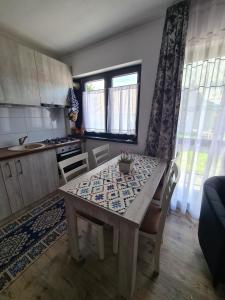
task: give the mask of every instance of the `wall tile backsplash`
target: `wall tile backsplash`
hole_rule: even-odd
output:
[[[19,144],[18,143],[18,138],[28,134],[28,138],[26,141],[27,143],[41,141],[50,138],[60,137],[66,135],[65,121],[64,112],[64,108],[56,108],[28,107],[23,106],[19,107],[0,107],[0,147],[5,147]]]

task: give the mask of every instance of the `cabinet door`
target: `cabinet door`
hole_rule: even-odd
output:
[[[47,104],[66,105],[66,100],[69,86],[72,86],[72,77],[68,66],[61,62],[45,55],[37,52],[35,52],[35,57],[37,68],[39,87],[40,93],[41,103]]]
[[[1,168],[0,169],[0,220],[1,220],[6,217],[10,215],[11,214],[11,210],[8,197],[6,190],[2,173]]]
[[[66,75],[65,78],[66,76],[66,81],[69,88],[71,88],[73,86],[73,82],[72,75],[71,71],[68,65],[65,65],[66,70],[65,71]]]
[[[71,85],[69,85],[69,76],[70,72],[68,66],[61,62],[53,59],[50,59],[49,63],[50,63],[51,80],[53,89],[53,96],[54,104],[61,105],[65,106],[68,92],[68,90]],[[70,74],[71,78],[72,80],[72,76]]]
[[[72,81],[72,77],[69,67],[65,64],[63,64],[62,69],[63,69],[62,72],[62,78],[63,84],[61,85],[63,85],[61,101],[62,101],[62,105],[66,105],[66,101],[68,93],[68,89],[72,87],[73,86]]]
[[[20,209],[24,206],[21,192],[19,183],[15,166],[14,160],[10,160],[6,161],[2,161],[1,164],[1,168],[5,184],[6,189],[12,212],[15,212]]]
[[[53,103],[59,105],[60,103],[60,95],[62,88],[62,82],[61,78],[62,70],[61,65],[57,60],[50,58],[49,61],[49,66],[51,78],[51,82],[53,90]]]
[[[42,190],[43,196],[44,196],[56,190],[59,186],[59,181],[58,168],[55,149],[50,150],[41,152],[40,161],[41,170],[40,175],[40,181],[42,186]]]
[[[54,191],[58,188],[58,171],[57,167],[56,154],[54,149],[52,149],[24,156],[16,159],[15,164],[19,181],[21,191],[24,203],[26,205],[38,200]]]
[[[41,198],[42,197],[40,179],[39,180],[40,175],[39,168],[40,168],[39,159],[38,159],[40,154],[39,153],[35,154],[28,155],[15,159],[15,164],[18,178],[19,182],[24,205],[27,205]]]
[[[3,103],[17,104],[21,104],[22,98],[21,86],[21,82],[20,78],[21,74],[20,62],[18,56],[18,50],[17,43],[10,39],[0,35],[0,92],[0,102]]]
[[[21,74],[20,79],[21,84],[19,85],[21,86],[22,104],[29,105],[40,105],[40,100],[39,89],[38,85],[37,72],[34,55],[34,50],[28,48],[22,45],[18,44],[17,49],[18,47],[18,57],[20,65]]]
[[[17,104],[32,105],[40,105],[40,97],[39,93],[37,77],[37,73],[34,56],[34,50],[28,48],[20,44],[9,38],[0,35],[0,102],[3,103]]]
[[[49,104],[53,104],[54,103],[53,98],[53,89],[51,76],[50,65],[50,58],[47,56],[43,54],[36,52],[35,53],[35,58],[37,70],[38,80],[39,90],[41,103]]]

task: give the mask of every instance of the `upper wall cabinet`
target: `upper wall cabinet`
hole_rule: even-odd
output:
[[[46,104],[65,105],[66,103],[66,99],[68,91],[68,88],[72,86],[72,79],[70,71],[67,65],[43,54],[35,52],[35,57],[37,68],[38,78],[40,90],[40,96],[42,104]]]
[[[0,103],[31,105],[49,104],[64,105],[66,104],[66,97],[68,92],[68,88],[72,86],[72,77],[68,66],[61,62],[24,46],[7,37],[0,35]]]
[[[51,76],[50,72],[49,63],[50,58],[48,56],[35,52],[35,58],[37,69],[38,79],[40,90],[40,102],[42,103],[46,103],[50,104],[53,103],[53,88],[51,82]]]
[[[0,102],[3,103],[15,104],[34,105],[40,105],[40,101],[39,88],[37,78],[37,74],[35,61],[34,56],[34,51],[4,36],[0,36]]]

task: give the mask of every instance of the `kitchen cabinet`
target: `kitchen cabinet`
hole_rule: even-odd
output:
[[[17,174],[15,163],[13,159],[1,162],[1,168],[7,193],[9,201],[9,204],[13,213],[17,211],[23,207],[24,205],[22,196],[18,179]]]
[[[11,214],[11,210],[8,197],[6,190],[4,181],[1,169],[1,166],[0,168],[0,220],[10,215]]]
[[[9,38],[5,37],[1,35],[0,38],[0,103],[18,104],[29,105],[40,105],[40,100],[39,91],[36,68],[34,56],[34,50],[33,50],[22,45]]]
[[[59,184],[58,179],[58,173],[55,150],[49,150],[29,155],[15,159],[15,163],[16,167],[23,200],[25,206],[43,197],[57,189]]]
[[[33,155],[29,155],[16,159],[15,160],[15,164],[19,183],[24,204],[25,205],[27,205],[41,198],[42,196],[40,183],[39,179],[40,175],[39,168],[39,154],[31,154]]]
[[[51,66],[52,64],[53,68],[51,68],[52,73],[53,91],[53,98],[56,104],[65,106],[69,87],[72,87],[72,79],[68,66],[62,63],[55,60],[51,62]]]
[[[0,99],[1,103],[6,103],[19,104],[21,100],[21,95],[22,97],[20,86],[20,69],[19,62],[16,45],[14,41],[3,36],[0,36],[0,87],[1,85]]]
[[[20,44],[10,38],[0,34],[0,103],[9,104],[33,105],[38,106],[42,103],[45,104],[66,105],[66,97],[68,92],[68,88],[72,86],[72,78],[71,73],[67,65],[59,61]]]
[[[42,194],[42,197],[52,192],[58,188],[59,186],[58,163],[57,165],[56,154],[55,149],[51,149],[53,150],[43,151],[41,156],[39,156],[40,165],[40,174],[39,176]]]
[[[13,159],[0,162],[3,175],[3,178],[8,198],[9,204],[13,213],[39,199],[51,193],[57,189],[59,185],[59,180],[56,157],[55,149],[50,150],[46,150],[44,151],[26,155]]]
[[[34,54],[34,50],[28,48],[22,45],[18,44],[17,45],[20,69],[20,84],[22,97],[21,99],[22,104],[27,105],[40,105],[40,101],[39,88],[37,74],[35,60]]]
[[[68,66],[60,62],[41,53],[35,52],[35,55],[37,70],[39,84],[40,94],[41,103],[44,104],[66,105],[66,101],[68,90],[72,85],[72,79],[70,71]]]
[[[37,73],[39,86],[40,100],[41,103],[49,104],[53,104],[53,89],[51,81],[51,75],[49,65],[49,59],[51,59],[47,56],[37,52],[35,52],[35,58],[37,69]]]

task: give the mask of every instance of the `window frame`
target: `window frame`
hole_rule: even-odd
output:
[[[107,132],[103,133],[93,132],[89,132],[85,130],[84,137],[92,139],[104,140],[116,142],[134,144],[138,144],[138,134],[139,116],[140,98],[141,76],[141,64],[136,64],[138,65],[134,65],[113,70],[100,73],[93,75],[83,77],[78,79],[74,79],[74,82],[78,82],[80,84],[82,96],[85,90],[85,86],[87,82],[97,80],[104,79],[105,95],[105,127],[107,131],[108,115],[108,98],[109,90],[112,86],[112,81],[113,77],[134,73],[137,73],[138,94],[137,99],[136,127],[136,135],[119,134],[115,134]]]

